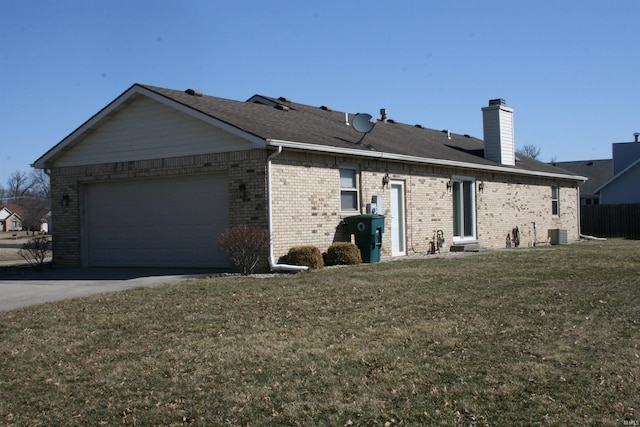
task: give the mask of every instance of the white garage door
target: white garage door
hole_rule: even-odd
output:
[[[228,267],[230,262],[218,249],[218,237],[229,225],[228,200],[228,186],[226,177],[216,176],[185,177],[112,182],[91,184],[86,187],[85,234],[83,240],[87,265],[97,267]]]

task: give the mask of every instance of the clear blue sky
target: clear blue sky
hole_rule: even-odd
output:
[[[478,0],[352,1],[212,1],[208,0],[18,1],[0,0],[0,182],[3,186],[13,170],[29,171],[31,163],[136,82],[176,89],[196,88],[210,95],[245,101],[255,93],[356,113],[364,111],[376,116],[383,106],[396,121],[482,137],[481,109],[491,98],[504,98],[514,110],[516,147],[532,144],[542,149],[541,161],[560,161],[611,158],[611,143],[633,141],[633,132],[640,132],[640,1],[541,0],[531,1]]]

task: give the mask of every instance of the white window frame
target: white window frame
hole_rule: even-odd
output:
[[[453,241],[456,242],[468,242],[477,240],[476,213],[477,209],[476,198],[476,180],[474,177],[462,176],[452,176],[451,181],[452,185],[451,190],[453,207]],[[464,191],[460,191],[460,194],[456,194],[456,184],[460,185],[464,190],[464,182],[468,183],[470,189],[471,207],[466,206],[464,199]],[[471,234],[465,234],[464,231],[466,227],[465,216],[470,222]],[[456,221],[461,221],[462,235],[456,235]],[[456,197],[458,197],[457,201],[462,209],[457,213],[462,216],[456,220],[455,214],[456,216]],[[466,215],[465,212],[467,208],[471,210]]]
[[[551,212],[554,217],[560,216],[560,196],[559,192],[560,189],[558,185],[552,185],[551,188]],[[555,196],[554,198],[554,194],[555,192]]]
[[[360,212],[360,200],[359,177],[359,172],[357,167],[349,165],[343,165],[339,167],[339,194],[340,212],[351,213],[356,213]],[[355,208],[346,208],[343,205],[343,201],[342,199],[343,193],[353,193],[355,196]],[[353,171],[354,187],[343,187],[343,183],[342,174],[343,171]]]

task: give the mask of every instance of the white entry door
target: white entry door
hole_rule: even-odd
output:
[[[405,214],[404,191],[404,182],[390,182],[390,209],[391,217],[390,221],[391,247],[392,256],[397,256],[406,255],[405,228]]]

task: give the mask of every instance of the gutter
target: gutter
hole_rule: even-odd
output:
[[[534,171],[519,169],[515,170],[511,168],[500,166],[485,165],[448,160],[427,158],[400,154],[335,147],[306,143],[273,139],[266,139],[267,146],[282,148],[289,148],[307,151],[312,151],[351,156],[364,157],[383,160],[443,166],[494,172],[499,172],[514,175],[524,175],[573,180],[585,182],[587,177],[572,175]]]
[[[272,240],[273,232],[273,220],[272,173],[272,160],[283,152],[283,146],[277,146],[277,151],[269,155],[267,159],[267,174],[268,196],[268,224],[270,239],[270,243],[269,264],[271,271],[298,272],[309,270],[307,266],[301,266],[285,264],[279,264],[275,262],[274,255],[273,238]]]

